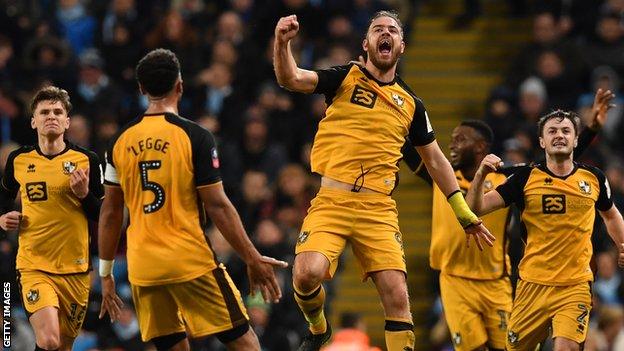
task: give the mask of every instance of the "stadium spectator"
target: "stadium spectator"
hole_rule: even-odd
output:
[[[516,87],[524,80],[534,73],[537,66],[539,56],[546,51],[555,51],[565,60],[563,64],[568,67],[571,75],[576,79],[582,76],[583,72],[583,62],[579,51],[576,45],[562,38],[562,34],[558,24],[557,19],[552,13],[546,12],[535,14],[533,22],[533,37],[531,42],[527,44],[513,60],[507,75],[509,86]]]
[[[88,10],[85,5],[81,0],[57,0],[58,8],[56,12],[56,19],[59,33],[68,41],[75,55],[81,55],[83,51],[94,46],[95,34],[98,24],[95,18],[88,14]]]
[[[621,23],[621,14],[613,12],[609,12],[601,16],[597,24],[596,29],[595,36],[591,38],[582,50],[585,55],[587,60],[592,68],[604,65],[609,66],[615,70],[620,77],[624,77],[624,62],[621,58],[624,51],[624,30]]]

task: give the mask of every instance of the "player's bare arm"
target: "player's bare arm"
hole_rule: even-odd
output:
[[[618,258],[618,263],[619,267],[624,267],[624,220],[621,214],[614,204],[609,210],[605,211],[598,211],[602,218],[609,234],[616,245],[619,253]]]
[[[435,140],[427,145],[415,147],[421,157],[430,175],[435,182],[448,199],[456,215],[458,220],[466,232],[467,238],[467,245],[469,245],[469,237],[473,236],[479,249],[483,250],[482,240],[488,245],[492,247],[495,238],[481,222],[481,221],[475,214],[471,212],[461,195],[452,167]]]
[[[608,110],[616,106],[612,102],[616,95],[609,90],[598,89],[595,95],[594,101],[592,107],[591,120],[586,124],[589,128],[595,131],[599,131],[603,127],[606,122],[607,118]]]
[[[106,313],[108,313],[112,321],[118,320],[120,316],[123,303],[116,293],[114,278],[112,274],[112,263],[114,259],[118,244],[121,232],[123,220],[123,210],[124,206],[123,193],[120,187],[116,186],[105,186],[105,197],[101,207],[98,229],[98,244],[100,263],[100,273],[102,285],[102,303],[99,318],[103,318]]]
[[[279,85],[291,91],[306,93],[312,93],[318,82],[318,76],[316,72],[298,68],[292,53],[289,41],[297,35],[299,29],[299,25],[296,15],[289,16],[280,18],[275,28],[274,55],[274,68],[277,80]]]
[[[201,200],[203,201],[206,212],[226,239],[247,265],[247,270],[250,286],[251,293],[253,294],[258,290],[260,290],[266,302],[278,302],[282,295],[281,290],[277,281],[274,270],[275,267],[284,268],[288,266],[288,263],[269,257],[260,255],[250,240],[243,227],[242,223],[238,214],[225,193],[221,182],[208,186],[204,186],[197,189]]]
[[[505,202],[499,193],[495,191],[491,191],[484,195],[484,182],[487,175],[503,166],[502,160],[497,156],[493,154],[488,154],[482,161],[479,168],[476,173],[466,197],[466,200],[470,208],[478,215],[483,215],[504,207],[505,207]]]

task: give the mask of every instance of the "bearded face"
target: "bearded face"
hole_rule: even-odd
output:
[[[382,71],[387,71],[395,67],[401,54],[404,52],[405,45],[402,39],[402,30],[394,19],[390,17],[379,17],[372,22],[368,30],[366,38],[363,43],[363,49],[367,52],[368,58],[373,64],[377,68]]]

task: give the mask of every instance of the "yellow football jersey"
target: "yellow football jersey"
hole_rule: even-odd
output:
[[[127,232],[127,251],[129,279],[132,284],[140,286],[167,284],[191,280],[217,267],[213,253],[204,234],[202,223],[204,212],[196,191],[196,187],[209,186],[220,182],[219,161],[214,138],[211,133],[191,121],[169,113],[164,114],[145,115],[128,124],[112,142],[107,153],[107,165],[104,184],[121,187],[130,216],[130,222]]]
[[[314,141],[311,157],[312,172],[347,183],[353,183],[355,189],[364,187],[388,194],[395,188],[399,162],[402,156],[401,149],[408,135],[415,146],[427,145],[435,139],[424,105],[399,77],[388,83],[379,82],[364,68],[352,64],[317,71],[319,79],[314,92],[324,94],[328,105],[325,116],[320,122]]]
[[[544,164],[533,167],[524,167],[509,177],[507,182],[496,189],[507,205],[515,202],[522,212],[521,218],[525,228],[527,238],[525,251],[519,267],[521,279],[538,284],[556,286],[571,285],[593,280],[593,276],[590,266],[592,251],[591,237],[595,216],[595,209],[606,211],[613,205],[608,183],[603,173],[594,167],[576,163],[570,175],[563,177],[555,176]]]
[[[509,214],[509,208],[507,207],[481,217],[483,223],[496,238],[494,248],[486,247],[482,252],[474,245],[467,249],[465,231],[455,219],[455,215],[446,198],[437,185],[433,184],[432,233],[430,251],[430,266],[445,273],[465,278],[486,280],[501,278],[509,273],[510,262],[506,252],[507,242],[505,232]],[[484,188],[486,192],[491,191],[497,186],[505,182],[506,176],[499,173],[489,173],[486,178]],[[465,195],[472,183],[464,177],[458,169],[455,173],[461,192]]]
[[[19,191],[21,195],[22,213],[18,239],[19,243],[16,266],[17,270],[36,270],[57,274],[63,274],[87,272],[90,268],[88,218],[82,203],[73,193],[69,184],[70,175],[74,170],[89,168],[89,194],[100,200],[103,195],[101,167],[96,154],[66,141],[66,149],[55,156],[44,155],[38,146],[26,146],[12,152],[7,161],[7,166],[2,181],[2,189],[8,199],[13,200]]]

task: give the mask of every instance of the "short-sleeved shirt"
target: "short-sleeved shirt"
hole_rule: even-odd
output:
[[[218,153],[213,135],[195,123],[174,114],[164,113],[141,116],[128,124],[112,141],[107,153],[107,165],[105,173],[105,185],[120,186],[130,215],[130,222],[127,232],[128,244],[127,250],[129,279],[132,284],[140,286],[167,284],[191,280],[217,267],[216,260],[203,232],[204,211],[197,194],[197,188],[214,185],[220,182]]]
[[[523,280],[544,285],[561,286],[571,285],[593,280],[593,275],[589,265],[592,254],[591,236],[595,217],[595,210],[605,211],[610,209],[613,204],[607,179],[599,169],[591,166],[575,163],[573,170],[568,176],[562,177],[554,175],[544,164],[534,167],[528,166],[521,168],[508,178],[507,182],[495,188],[508,206],[514,202],[521,211],[521,219],[526,231],[526,246],[524,255],[520,264],[520,276]]]
[[[364,68],[354,64],[316,71],[319,79],[314,93],[324,94],[328,105],[325,116],[320,122],[312,149],[311,160],[312,171],[333,179],[389,194],[395,188],[399,162],[402,156],[401,149],[408,135],[415,147],[428,144],[436,139],[423,103],[397,75],[391,82],[384,83],[377,80]]]
[[[22,219],[20,223],[18,240],[19,244],[16,266],[17,270],[36,270],[56,274],[84,273],[90,269],[88,220],[81,201],[71,190],[69,181],[71,173],[76,170],[89,168],[89,193],[100,200],[103,194],[101,166],[97,154],[66,141],[66,148],[58,155],[44,155],[38,146],[24,146],[14,151],[9,155],[0,188],[6,199],[14,200],[19,190],[22,206]]]
[[[430,253],[430,266],[447,274],[470,279],[485,280],[497,279],[508,275],[510,271],[510,262],[507,253],[506,227],[509,219],[509,208],[507,207],[482,216],[483,223],[495,237],[494,247],[481,251],[472,246],[467,249],[466,245],[465,232],[459,223],[453,219],[455,215],[445,196],[435,183],[433,189],[432,230]],[[500,173],[492,172],[485,177],[484,192],[492,191],[497,186],[505,182],[506,176]],[[462,194],[466,194],[472,185],[471,181],[465,178],[461,171],[457,170],[455,175]]]

